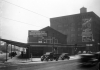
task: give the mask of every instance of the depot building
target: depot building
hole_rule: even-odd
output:
[[[30,45],[27,50],[27,54],[29,54],[29,53],[33,55],[31,56],[40,56],[46,53],[47,52],[63,53],[75,54],[73,53],[75,53],[74,49],[75,50],[75,47],[73,50],[73,48],[75,45],[76,44],[70,45],[68,45],[67,42],[67,35],[65,35],[48,26],[49,27],[46,27],[40,30],[29,30],[28,33],[28,44]],[[83,49],[84,51],[84,47],[81,47],[81,50]],[[80,48],[78,48],[79,49],[80,51]]]

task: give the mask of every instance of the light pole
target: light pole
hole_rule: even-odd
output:
[[[54,52],[54,32],[53,34],[53,38],[52,36],[53,40],[53,43],[52,52]]]
[[[98,51],[100,51],[100,43],[96,43],[98,44]]]
[[[6,60],[7,62],[7,58],[8,48],[8,43],[6,43]]]

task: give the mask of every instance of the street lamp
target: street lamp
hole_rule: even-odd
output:
[[[98,44],[98,51],[100,51],[100,43],[96,43]]]
[[[52,52],[54,52],[54,34],[53,32],[52,42],[53,40]]]

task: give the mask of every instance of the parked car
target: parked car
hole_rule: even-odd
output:
[[[10,52],[9,55],[9,57],[14,57],[18,54],[15,52]]]
[[[58,58],[62,55],[60,53],[56,53],[53,55],[53,59],[57,61],[60,59]]]
[[[100,52],[98,52],[94,53],[94,54],[96,58],[96,60],[97,58],[99,63],[100,61]]]
[[[68,54],[69,53],[62,53],[59,57],[59,59],[64,60],[64,59],[68,59],[69,61],[70,58]]]
[[[50,61],[48,60],[52,61],[54,60],[58,61],[59,57],[61,54],[54,53],[50,52],[46,52],[48,53],[42,55],[41,57],[41,61]]]
[[[52,52],[48,52],[44,54],[41,56],[41,61],[47,60],[45,61],[51,60],[52,62],[53,58],[53,53]]]
[[[2,50],[1,52],[0,50],[0,54],[3,54]]]
[[[82,66],[92,66],[97,64],[98,62],[98,60],[95,56],[95,54],[80,54],[80,57],[79,62],[80,62]]]

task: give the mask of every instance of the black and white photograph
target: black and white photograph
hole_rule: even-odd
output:
[[[100,0],[0,0],[0,70],[100,70]]]

